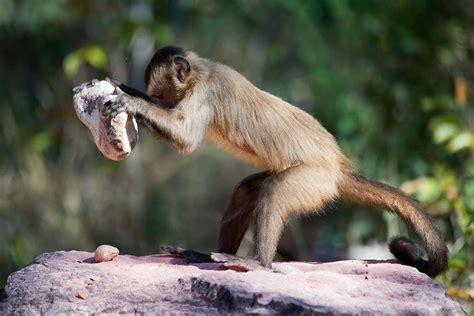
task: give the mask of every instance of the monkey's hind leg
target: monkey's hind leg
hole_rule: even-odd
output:
[[[246,178],[238,185],[234,191],[229,205],[221,220],[219,239],[218,253],[236,254],[244,235],[254,216],[254,212],[259,193],[259,189],[262,182],[272,174],[269,172],[262,172],[251,175]]]
[[[265,267],[270,268],[283,230],[288,218],[292,214],[306,214],[319,211],[327,203],[333,200],[337,195],[337,181],[333,172],[314,165],[302,164],[285,170],[268,177],[261,185],[259,197],[256,206],[255,235],[256,233],[256,253],[258,261]]]

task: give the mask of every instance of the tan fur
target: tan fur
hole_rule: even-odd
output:
[[[257,259],[266,267],[271,264],[283,228],[290,214],[306,214],[319,211],[327,204],[341,197],[349,201],[369,204],[378,207],[387,207],[396,212],[421,235],[427,246],[431,260],[438,260],[435,254],[445,251],[441,238],[435,227],[419,207],[414,207],[411,199],[400,193],[395,194],[384,186],[375,182],[356,182],[353,177],[354,173],[351,163],[340,150],[333,136],[312,116],[283,100],[259,89],[230,67],[202,58],[188,51],[185,56],[192,70],[185,80],[179,80],[173,75],[174,67],[172,61],[153,70],[149,77],[148,94],[152,95],[164,87],[174,87],[172,98],[179,100],[174,108],[168,109],[142,102],[136,109],[137,115],[147,120],[146,126],[154,129],[183,152],[192,152],[205,137],[229,152],[267,171],[246,178],[236,189],[229,206],[222,219],[219,240],[219,252],[235,253],[250,222],[255,218],[256,246]],[[445,267],[445,262],[439,261],[431,275],[438,273]],[[366,191],[356,188],[360,184]]]

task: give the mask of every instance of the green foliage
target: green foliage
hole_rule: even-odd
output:
[[[473,123],[474,47],[474,8],[470,0],[442,1],[307,0],[299,1],[96,1],[78,0],[26,1],[0,0],[0,38],[2,45],[0,52],[0,151],[0,279],[29,262],[33,256],[45,251],[74,248],[92,250],[100,243],[112,243],[125,252],[137,254],[156,252],[160,243],[173,243],[206,251],[215,247],[219,217],[225,207],[233,186],[253,170],[207,145],[190,157],[179,156],[168,147],[143,135],[132,156],[119,163],[107,161],[96,150],[88,132],[77,119],[72,109],[72,87],[87,80],[109,76],[143,89],[142,75],[147,61],[156,47],[169,44],[180,45],[231,65],[260,87],[286,99],[312,113],[335,135],[344,151],[356,164],[363,174],[396,185],[418,198],[442,229],[450,248],[450,269],[440,279],[454,296],[469,302],[468,289],[473,287],[474,254],[474,127]],[[361,243],[382,243],[393,234],[408,233],[396,217],[365,210],[354,212],[341,206],[341,210],[310,221],[294,219],[281,244],[296,259],[320,260],[338,258],[338,253]]]
[[[86,62],[95,68],[101,69],[105,69],[107,65],[108,60],[107,55],[104,49],[97,45],[88,45],[83,47],[78,50],[67,55],[64,59],[63,67],[65,75],[70,78],[74,77],[77,73],[82,64]]]

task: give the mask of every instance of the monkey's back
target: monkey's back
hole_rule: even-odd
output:
[[[269,170],[279,171],[303,163],[317,164],[326,169],[337,170],[350,164],[340,150],[333,136],[311,115],[281,99],[257,88],[244,77],[234,70],[224,65],[219,65],[216,76],[219,80],[211,89],[211,100],[221,100],[213,105],[214,111],[214,116],[208,135],[211,140],[244,159]]]

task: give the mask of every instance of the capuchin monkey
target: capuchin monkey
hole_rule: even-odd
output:
[[[234,190],[230,203],[221,220],[218,251],[229,254],[235,254],[248,227],[254,220],[255,242],[255,258],[263,267],[270,267],[281,235],[290,215],[303,215],[321,212],[326,205],[337,200],[389,210],[396,213],[421,237],[426,249],[428,260],[423,259],[423,251],[412,241],[404,237],[394,237],[389,244],[390,250],[399,261],[412,266],[432,277],[446,269],[448,250],[436,226],[419,204],[396,188],[371,180],[357,173],[349,160],[341,151],[332,135],[311,115],[281,99],[256,87],[237,71],[225,65],[200,57],[194,53],[169,45],[156,51],[145,71],[146,95],[118,82],[113,83],[124,92],[103,107],[103,115],[111,117],[123,111],[135,116],[139,123],[153,135],[166,140],[183,153],[191,153],[206,138],[234,155],[259,167],[263,170],[244,179]]]

